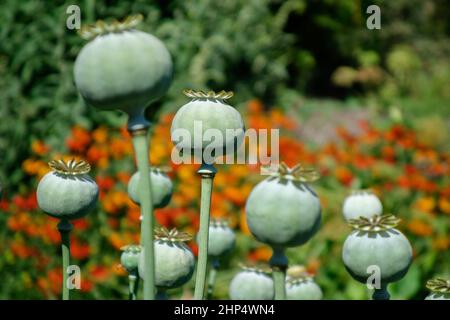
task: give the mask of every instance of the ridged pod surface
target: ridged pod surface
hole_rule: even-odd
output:
[[[165,172],[156,168],[150,168],[150,172],[152,184],[152,203],[154,208],[162,208],[166,206],[170,201],[173,191],[173,184],[171,180]],[[128,184],[128,193],[130,197],[135,203],[140,204],[139,195],[139,189],[140,173],[136,171],[132,176]]]
[[[166,289],[175,288],[181,286],[190,280],[194,271],[195,263],[195,259],[191,249],[183,242],[192,239],[184,233],[180,233],[173,229],[169,232],[163,228],[155,231],[155,239],[154,243],[155,255],[155,282],[156,286],[162,289]],[[144,262],[144,250],[142,250],[138,269],[140,277],[145,281],[144,274],[145,263]]]
[[[274,284],[271,276],[266,273],[256,269],[247,268],[242,271],[236,274],[232,280],[229,287],[229,295],[231,300],[274,300]]]
[[[210,257],[217,258],[226,254],[230,252],[234,248],[235,242],[236,237],[234,232],[228,225],[228,224],[222,221],[217,221],[213,220],[210,224],[209,229],[208,254]]]
[[[153,35],[134,29],[135,24],[128,26],[126,22],[120,23],[114,22],[111,28],[102,22],[90,27],[94,31],[101,30],[94,38],[83,47],[76,59],[74,69],[75,83],[81,95],[88,104],[103,110],[119,109],[131,114],[140,114],[150,102],[160,97],[167,91],[172,79],[172,62],[170,54],[163,43]],[[114,29],[114,23],[118,26],[123,26]]]
[[[88,174],[90,167],[86,162],[72,160],[67,163],[61,160],[49,162],[49,165],[53,170],[45,175],[39,182],[37,190],[37,201],[40,208],[47,214],[55,218],[71,220],[81,218],[90,212],[94,207],[97,201],[99,193],[99,189],[96,183]]]
[[[185,94],[193,100],[181,107],[177,112],[172,122],[171,131],[172,140],[178,149],[188,150],[201,152],[207,147],[222,152],[226,155],[227,149],[236,151],[238,146],[243,142],[245,129],[242,117],[236,109],[225,102],[225,99],[232,96],[232,93],[223,91],[218,93],[212,92],[204,93],[200,91],[185,90]],[[208,136],[208,134],[217,135],[220,139],[215,139]]]
[[[137,245],[129,245],[121,248],[122,252],[120,259],[121,263],[121,264],[128,272],[132,272],[137,270],[138,268],[141,251],[141,247]]]
[[[352,277],[358,281],[365,283],[374,271],[367,270],[372,266],[379,268],[381,284],[386,284],[400,280],[407,272],[412,261],[412,248],[407,238],[398,230],[394,228],[396,224],[394,216],[385,215],[387,216],[375,216],[369,219],[356,219],[351,221],[355,230],[348,236],[344,243],[342,257],[346,268]],[[384,224],[383,220],[388,222],[388,218],[392,220],[393,224],[388,223]]]
[[[313,189],[305,182],[301,181],[300,177],[296,178],[293,172],[285,174],[276,175],[266,179],[255,186],[248,198],[246,205],[246,216],[248,225],[251,232],[258,240],[271,246],[280,248],[297,246],[305,243],[316,233],[319,228],[321,220],[321,210],[320,201]]]

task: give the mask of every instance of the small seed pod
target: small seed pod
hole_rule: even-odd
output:
[[[48,215],[61,219],[67,219],[71,220],[83,217],[94,207],[98,198],[99,189],[96,183],[88,174],[90,170],[90,165],[84,161],[71,160],[67,162],[60,160],[54,160],[48,163],[52,171],[48,173],[40,180],[37,190],[37,199],[39,207]]]
[[[203,151],[207,148],[213,157],[219,156],[221,154],[227,154],[228,151],[232,150],[236,151],[243,141],[244,137],[244,124],[241,116],[237,110],[231,106],[225,103],[225,100],[232,97],[234,93],[222,91],[217,93],[211,91],[207,93],[200,91],[185,90],[184,94],[193,100],[182,106],[177,112],[172,122],[171,131],[171,137],[173,142],[179,150],[185,150],[195,154]],[[199,137],[198,142],[195,137]]]
[[[235,242],[236,237],[234,232],[228,225],[227,221],[212,219],[209,228],[208,254],[212,258],[218,258],[230,252],[234,248]]]
[[[383,210],[382,204],[378,197],[369,190],[353,191],[345,200],[343,206],[343,212],[344,218],[348,221],[351,219],[356,219],[360,217],[370,218],[376,215],[381,215]]]
[[[126,269],[128,273],[132,273],[136,271],[137,271],[139,263],[140,256],[141,250],[141,246],[137,245],[128,245],[121,248],[122,252],[120,260],[121,260],[121,265]]]
[[[171,180],[165,172],[169,171],[164,168],[159,168],[151,167],[150,172],[152,184],[152,203],[154,208],[162,208],[166,206],[170,201],[173,191],[173,184]],[[140,173],[136,171],[132,176],[128,184],[128,193],[130,197],[135,203],[140,204],[139,195],[139,189]]]
[[[287,269],[286,286],[286,298],[289,300],[321,300],[323,295],[321,289],[314,281],[312,276],[306,272],[305,268],[301,266],[294,266]]]
[[[119,109],[130,114],[141,115],[149,103],[163,95],[169,87],[172,77],[172,62],[170,54],[163,43],[157,38],[150,34],[134,29],[142,19],[142,15],[128,17],[122,22],[114,21],[109,25],[100,20],[94,25],[84,26],[79,33],[84,38],[90,40],[82,49],[76,59],[74,69],[75,83],[81,95],[88,104],[103,110]]]
[[[432,292],[424,299],[427,300],[450,300],[450,280],[443,279],[441,278],[436,278],[438,279],[429,280],[426,285],[426,287]]]
[[[354,230],[347,238],[344,243],[342,256],[346,268],[352,277],[358,281],[366,283],[369,277],[375,272],[379,272],[380,280],[382,286],[400,280],[407,272],[412,260],[412,249],[408,240],[399,230],[395,229],[400,220],[392,215],[386,215],[380,216],[376,215],[369,219],[362,217],[350,220],[349,224]]]
[[[175,228],[169,231],[165,228],[155,229],[155,240],[154,244],[155,262],[155,285],[162,290],[179,287],[186,283],[192,276],[195,264],[195,259],[193,254],[189,247],[184,242],[189,241],[193,238],[188,234],[183,232],[178,232]],[[138,269],[140,277],[144,279],[144,255],[142,250]]]
[[[274,285],[269,269],[264,268],[242,267],[243,270],[236,274],[232,280],[229,287],[229,295],[231,300],[274,300]]]
[[[300,245],[308,241],[316,232],[320,226],[321,216],[321,208],[319,199],[314,191],[306,182],[318,179],[318,175],[313,169],[306,169],[298,165],[290,169],[283,163],[279,166],[279,171],[255,186],[248,199],[246,205],[246,217],[249,228],[253,235],[260,241],[270,245],[274,248],[280,248],[296,246]]]

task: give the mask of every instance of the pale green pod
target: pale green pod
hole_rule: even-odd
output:
[[[357,230],[353,231],[347,238],[344,243],[342,256],[346,268],[352,277],[358,281],[366,283],[369,277],[379,273],[381,284],[386,284],[400,280],[407,272],[412,261],[412,248],[407,238],[397,229],[392,228],[387,230],[383,230],[378,232],[372,231],[369,232]]]
[[[286,288],[286,298],[289,300],[322,300],[323,294],[321,288],[311,278],[298,281],[293,280],[287,277]]]
[[[122,248],[121,247],[122,252],[120,260],[121,261],[121,265],[130,273],[136,271],[137,271],[139,263],[140,258],[141,248],[139,245],[129,245]]]
[[[382,214],[383,209],[382,204],[378,197],[370,191],[366,191],[355,191],[345,199],[342,210],[345,220],[348,221],[351,219],[356,219],[361,216],[363,217],[370,218],[376,215]]]
[[[230,284],[229,289],[229,296],[231,300],[274,300],[274,283],[271,276],[266,273],[256,269],[247,268],[240,272],[235,275]]]
[[[234,231],[230,228],[226,222],[222,221],[212,220],[209,226],[208,256],[214,258],[218,258],[230,252],[234,248],[236,237]]]
[[[94,207],[98,198],[99,193],[99,189],[96,183],[88,174],[90,167],[86,162],[72,160],[67,163],[61,160],[48,163],[53,171],[49,172],[40,180],[37,190],[37,201],[40,208],[47,214],[55,218],[71,220],[81,218],[90,212]]]
[[[192,98],[192,101],[182,106],[177,112],[172,122],[171,131],[171,137],[172,141],[179,150],[186,150],[192,152],[201,152],[207,149],[214,156],[236,152],[237,148],[242,144],[244,137],[245,130],[243,121],[241,116],[237,110],[231,106],[225,103],[225,99],[231,97],[232,93],[222,91],[218,93],[210,92],[206,93],[200,92],[189,91],[185,91],[186,95]]]
[[[158,168],[150,167],[150,173],[152,184],[152,203],[154,208],[162,208],[166,206],[170,201],[171,197],[173,193],[173,184],[171,180],[166,173]],[[128,184],[128,193],[130,197],[135,203],[140,204],[139,195],[139,189],[140,173],[136,171],[132,176]]]
[[[97,23],[96,26],[86,28],[82,33],[88,37],[95,37],[82,48],[75,61],[74,72],[75,83],[81,95],[88,104],[103,110],[119,109],[131,114],[141,114],[150,102],[160,97],[167,91],[172,79],[172,59],[164,44],[153,35],[134,29],[136,23],[131,19],[139,20],[140,16],[130,18],[122,23],[115,22],[108,26]]]
[[[311,187],[305,183],[300,182],[287,179],[283,177],[271,177],[259,183],[252,191],[246,203],[246,216],[248,225],[251,232],[258,240],[274,247],[291,247],[300,245],[305,243],[316,233],[319,228],[321,220],[321,208],[319,199]]]
[[[155,231],[154,251],[155,255],[155,282],[156,286],[162,289],[167,289],[179,287],[183,285],[190,280],[194,271],[195,263],[195,259],[191,249],[183,242],[188,240],[186,233],[180,233],[173,229],[170,232],[163,228]],[[144,259],[144,250],[142,250],[139,263],[138,270],[140,276],[145,282],[144,273],[145,264]]]

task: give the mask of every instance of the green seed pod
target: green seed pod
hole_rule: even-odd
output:
[[[427,300],[450,300],[450,280],[442,279],[443,278],[438,278],[436,279],[430,280],[428,281],[426,287],[432,292],[424,299]]]
[[[307,273],[304,267],[300,266],[294,266],[287,269],[286,286],[286,298],[289,300],[321,300],[323,296],[321,288],[315,283],[312,276]]]
[[[185,95],[192,98],[192,101],[182,106],[177,112],[173,120],[171,128],[171,137],[173,142],[179,150],[188,150],[193,153],[200,153],[204,150],[212,150],[217,152],[211,152],[213,156],[218,156],[219,153],[226,154],[231,150],[236,151],[243,141],[245,128],[242,118],[238,111],[231,106],[225,103],[225,100],[233,96],[233,92],[228,92],[222,91],[218,93],[212,92],[205,93],[200,91],[185,90]]]
[[[298,165],[291,170],[285,164],[281,164],[278,172],[260,183],[253,189],[246,203],[246,217],[249,228],[253,235],[260,241],[270,245],[274,248],[280,248],[298,246],[308,241],[317,231],[320,225],[321,217],[321,208],[319,199],[310,186],[305,183],[307,181],[313,181],[318,178],[318,174],[312,169],[304,169]]]
[[[37,193],[37,199],[39,207],[47,214],[60,219],[77,219],[86,215],[95,205],[98,198],[99,190],[97,184],[88,174],[90,170],[90,166],[87,162],[71,160],[67,163],[62,160],[54,160],[49,163],[52,170],[43,177],[38,184]]]
[[[378,197],[369,190],[362,190],[360,191],[355,191],[345,199],[342,210],[345,220],[348,221],[351,219],[356,219],[361,216],[366,218],[370,218],[376,215],[381,215],[383,210],[382,204]]]
[[[122,252],[120,260],[122,265],[127,271],[129,273],[135,272],[138,268],[141,251],[141,246],[137,245],[128,245],[121,248]]]
[[[170,54],[163,43],[153,35],[133,29],[142,19],[142,15],[129,17],[123,22],[114,21],[110,26],[101,21],[92,26],[86,26],[80,30],[81,37],[92,40],[84,46],[77,57],[74,68],[75,83],[81,95],[88,104],[103,110],[119,109],[130,114],[141,115],[150,102],[160,97],[167,91],[172,79],[172,62]]]
[[[229,289],[229,295],[231,300],[274,300],[274,284],[271,276],[268,270],[260,269],[259,268],[243,267],[242,271],[235,275],[230,284]]]
[[[195,259],[193,254],[189,247],[183,242],[189,241],[193,238],[185,232],[179,232],[175,229],[169,230],[162,228],[155,230],[155,240],[154,244],[155,260],[155,283],[157,287],[163,290],[182,286],[184,284],[191,278],[194,270],[195,263]],[[138,269],[140,277],[144,279],[144,272],[145,264],[143,259],[144,255],[142,250]]]
[[[234,248],[235,242],[236,237],[234,231],[229,227],[227,222],[219,220],[211,220],[209,227],[208,255],[213,258],[218,258],[230,252]]]
[[[399,231],[395,227],[400,220],[391,215],[385,215],[383,216],[375,216],[369,219],[362,217],[358,219],[352,219],[349,223],[354,230],[347,238],[344,243],[342,256],[346,268],[352,277],[358,281],[366,283],[368,279],[374,272],[371,268],[378,267],[381,285],[383,285],[400,280],[407,272],[412,260],[412,248],[407,238]]]
[[[152,203],[154,208],[162,208],[166,206],[170,201],[173,191],[173,184],[172,182],[166,173],[168,170],[161,168],[150,167],[150,172],[152,184]],[[140,173],[136,171],[132,176],[128,184],[128,193],[130,197],[135,203],[140,204],[139,195],[139,181]]]

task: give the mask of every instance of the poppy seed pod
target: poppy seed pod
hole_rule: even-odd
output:
[[[176,229],[168,230],[164,228],[155,230],[155,240],[154,244],[155,258],[155,283],[157,287],[164,290],[181,286],[187,282],[192,276],[195,265],[195,259],[191,250],[184,242],[189,241],[193,238],[186,233],[177,231]],[[145,263],[144,262],[144,255],[142,250],[138,269],[140,277],[145,281],[144,274]]]
[[[67,162],[60,160],[52,160],[49,164],[52,171],[48,173],[40,180],[37,190],[37,201],[40,208],[47,214],[53,217],[70,220],[80,218],[86,215],[95,206],[99,193],[99,189],[96,183],[88,174],[90,170],[90,165],[84,161],[71,160]]]
[[[140,256],[141,250],[141,246],[137,245],[128,245],[121,248],[122,252],[120,260],[121,261],[121,265],[130,273],[137,271],[139,263]]]
[[[74,69],[75,83],[81,95],[88,104],[103,110],[119,109],[132,115],[142,115],[149,103],[163,95],[167,90],[171,82],[172,76],[172,62],[170,54],[163,43],[157,38],[150,34],[135,29],[136,25],[142,20],[142,15],[136,15],[128,18],[122,22],[115,21],[108,25],[102,21],[98,21],[95,25],[83,27],[80,31],[82,37],[91,40],[82,49],[76,59]]]
[[[234,93],[222,91],[217,93],[211,91],[207,93],[200,91],[185,90],[184,94],[193,99],[181,107],[177,112],[172,122],[171,131],[171,138],[173,142],[179,150],[188,150],[196,155],[208,150],[213,157],[229,153],[231,150],[236,151],[243,141],[245,132],[244,124],[241,116],[237,110],[231,106],[225,103],[225,100],[232,97]]]
[[[235,234],[226,221],[224,221],[213,219],[210,224],[209,229],[208,254],[210,257],[217,258],[226,254],[230,252],[234,248],[236,238]]]
[[[306,181],[313,181],[318,178],[318,174],[312,169],[305,169],[298,165],[290,170],[283,162],[279,168],[279,172],[275,173],[270,177],[261,182],[253,189],[248,198],[246,205],[246,216],[248,225],[251,232],[259,241],[270,245],[274,248],[282,248],[296,246],[300,245],[308,241],[317,231],[320,225],[321,217],[321,208],[319,199],[310,186],[306,184]]]
[[[171,180],[166,173],[168,171],[163,168],[150,167],[150,172],[152,184],[152,204],[154,208],[162,208],[166,206],[170,201],[173,191],[173,184]],[[132,176],[128,184],[128,193],[130,197],[135,203],[140,204],[139,195],[139,189],[140,173],[136,171]]]
[[[229,287],[229,295],[231,300],[273,300],[274,296],[274,284],[269,270],[249,267],[243,267],[243,270],[236,274],[232,280]]]
[[[369,268],[375,268],[379,273],[381,285],[385,286],[389,283],[400,280],[407,272],[412,261],[412,249],[408,240],[400,231],[395,228],[400,220],[392,215],[385,215],[383,216],[374,216],[370,219],[362,217],[350,220],[349,224],[354,230],[347,238],[344,243],[342,257],[346,268],[352,277],[359,282],[366,283],[368,279],[372,274]]]
[[[344,202],[342,211],[343,211],[344,218],[348,221],[351,219],[356,219],[361,216],[366,218],[370,218],[375,215],[381,215],[383,210],[382,204],[378,197],[369,190],[362,190],[360,191],[354,191],[346,198]]]
[[[426,287],[432,292],[424,299],[427,300],[450,300],[450,280],[442,279],[443,278],[438,278],[427,281]]]
[[[286,286],[286,298],[289,300],[321,300],[323,295],[322,291],[318,285],[314,281],[312,276],[307,273],[304,267],[300,266],[294,266],[287,269]]]

